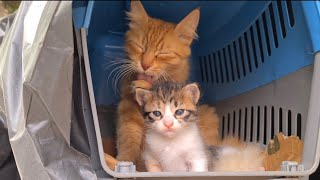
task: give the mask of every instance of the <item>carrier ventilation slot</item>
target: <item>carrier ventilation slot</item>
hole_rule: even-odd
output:
[[[257,18],[247,30],[232,42],[221,49],[207,55],[199,57],[199,62],[201,74],[201,81],[205,83],[218,84],[230,83],[239,80],[256,71],[264,63],[268,56],[272,56],[272,50],[279,47],[280,39],[285,39],[287,36],[288,29],[294,26],[295,22],[292,5],[292,2],[288,0],[286,1],[277,0],[270,3],[266,10]]]
[[[302,129],[301,125],[302,117],[300,113],[295,114],[290,110],[283,111],[283,108],[276,108],[273,106],[269,107],[265,106],[252,106],[236,110],[230,112],[222,116],[221,129],[221,137],[224,138],[228,136],[235,136],[242,140],[246,141],[255,142],[259,142],[265,144],[279,132],[282,132],[285,136],[296,135],[301,138],[301,133]]]

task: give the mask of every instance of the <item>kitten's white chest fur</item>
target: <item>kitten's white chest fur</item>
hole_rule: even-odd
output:
[[[208,164],[204,146],[200,136],[199,132],[195,123],[191,123],[189,126],[183,129],[177,134],[171,138],[165,137],[156,132],[152,131],[147,132],[145,142],[145,149],[143,153],[143,157],[146,162],[146,164],[148,171],[200,171],[198,172],[208,171]]]

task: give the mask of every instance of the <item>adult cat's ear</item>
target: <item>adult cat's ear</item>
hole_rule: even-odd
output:
[[[136,98],[136,100],[141,107],[151,96],[151,92],[148,90],[147,90],[140,88],[136,88],[135,92]]]
[[[180,39],[189,45],[192,43],[193,39],[197,38],[196,30],[199,22],[200,14],[200,8],[197,8],[187,15],[183,20],[178,23],[174,30]]]
[[[182,90],[186,93],[187,97],[191,97],[191,98],[194,102],[196,104],[198,103],[200,96],[200,91],[199,87],[197,83],[192,83],[190,84],[189,84],[182,88]]]
[[[132,0],[131,3],[131,8],[130,12],[127,13],[129,18],[132,22],[135,22],[141,25],[144,23],[148,22],[148,15],[143,6],[141,2],[137,0]]]

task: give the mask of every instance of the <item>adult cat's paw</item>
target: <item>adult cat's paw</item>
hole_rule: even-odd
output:
[[[151,89],[152,85],[152,84],[147,81],[143,80],[134,80],[136,81],[132,81],[131,86],[132,91],[134,92],[136,88],[140,88],[148,90]]]

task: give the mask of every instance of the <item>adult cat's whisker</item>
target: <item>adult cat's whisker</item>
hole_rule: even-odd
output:
[[[115,58],[111,59],[108,61],[113,62],[120,62],[127,63],[131,63],[131,60],[130,59],[126,59],[120,58],[122,59],[118,58],[114,59]]]
[[[166,73],[164,73],[164,77],[165,76],[167,81],[172,81],[172,78]]]
[[[118,74],[122,73],[119,71],[117,71],[113,77],[111,81],[113,91],[117,94],[117,90],[115,86],[115,77],[119,75]]]
[[[166,80],[162,72],[161,72],[158,77],[158,82],[161,82],[166,81]]]
[[[161,82],[166,81],[164,75],[163,77],[163,73],[161,71],[157,77],[157,82]]]
[[[127,76],[131,76],[135,71],[131,69],[128,70],[130,71],[128,71],[123,75],[119,81],[119,83],[122,79],[123,78]]]
[[[111,57],[106,57],[105,55],[105,57],[108,61],[119,62],[129,62],[129,60],[127,59],[123,59]]]
[[[168,79],[165,73],[162,74],[164,75],[162,75],[166,83],[167,81],[168,83]]]
[[[122,66],[119,71],[115,74],[112,80],[112,83],[114,91],[118,92],[117,91],[117,82],[120,76],[124,73],[129,69],[130,69],[130,68],[126,66]]]
[[[118,85],[120,81],[118,80],[121,79],[121,75],[122,77],[125,72],[121,71],[120,73],[120,70],[114,78],[113,81],[113,88],[117,95],[119,92],[119,86]]]
[[[122,67],[126,65],[122,65],[115,67],[109,74],[110,77],[112,74],[112,73],[122,68],[124,68]],[[109,80],[109,76],[108,79],[107,82]]]
[[[104,65],[107,65],[106,69],[105,67],[104,70],[108,69],[108,68],[113,66],[121,64],[119,65],[128,65],[132,63],[126,62],[109,62]]]
[[[168,80],[164,72],[163,73],[162,71],[161,76],[166,83]]]
[[[124,72],[130,69],[130,67],[126,66],[122,66],[119,72],[120,72],[120,75]],[[117,78],[118,78],[118,76],[114,76]]]
[[[119,62],[130,63],[130,60],[126,59],[111,59],[108,61],[113,62]]]
[[[120,72],[116,77],[115,80],[115,86],[118,87],[118,85],[122,78],[129,74],[129,73],[133,71],[130,67],[126,67],[121,71]],[[118,91],[118,88],[117,89]]]
[[[163,75],[162,77],[161,74],[157,77],[157,82],[161,82],[164,81]]]
[[[113,72],[115,72],[120,69],[124,67],[122,66],[124,66],[126,65],[121,65],[121,66],[115,67],[109,74],[107,80],[108,83],[110,78],[111,77]]]
[[[105,57],[108,61],[115,62],[131,62],[127,59],[121,58],[117,58],[105,56]]]
[[[166,72],[164,72],[165,76],[168,76],[166,77],[170,78],[171,83],[172,82],[175,82],[174,78],[169,74]]]
[[[126,64],[130,64],[130,62],[122,62],[114,61],[110,61],[105,63],[102,65],[107,66],[105,69],[111,66],[118,65]]]
[[[168,81],[165,75],[166,74],[162,74],[162,76],[165,82],[167,82]]]
[[[114,92],[115,90],[117,94],[119,92],[118,89],[120,88],[117,88],[119,83],[123,77],[128,76],[134,73],[134,70],[132,65],[125,65],[121,67],[123,68],[119,70],[121,71],[119,71],[117,72],[112,81]]]
[[[124,58],[123,56],[123,58],[111,56],[109,56],[105,54],[104,57],[105,58],[111,60],[117,60],[115,61],[122,60],[127,60],[127,58]]]
[[[119,62],[115,61],[115,62],[110,61],[110,62],[105,63],[105,65],[109,65],[122,64],[129,64],[129,62]]]

